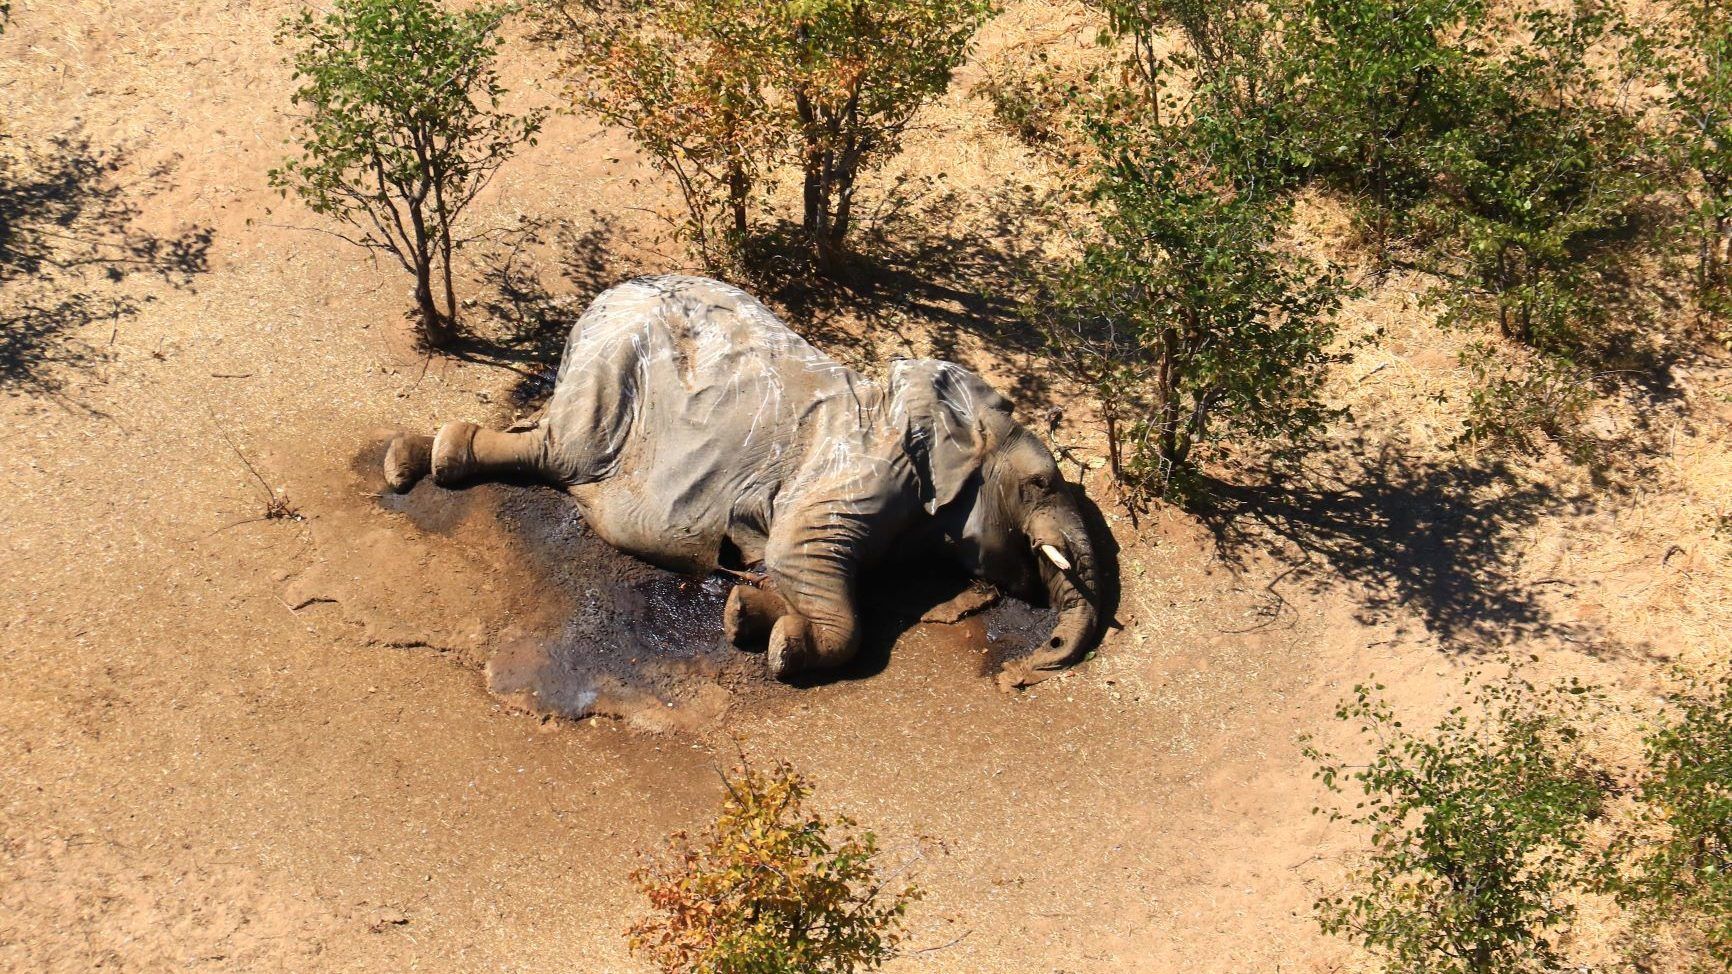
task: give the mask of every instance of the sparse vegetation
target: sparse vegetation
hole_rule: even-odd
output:
[[[455,14],[442,10],[434,0],[339,0],[323,16],[306,9],[282,22],[277,41],[295,48],[291,60],[299,86],[293,98],[304,111],[297,124],[299,154],[271,173],[272,185],[303,200],[313,211],[346,225],[342,238],[370,250],[390,254],[415,280],[415,304],[424,337],[434,345],[449,343],[459,325],[452,256],[465,242],[459,224],[465,212],[501,165],[520,145],[533,144],[543,118],[539,111],[516,117],[501,110],[502,86],[493,62],[499,46],[498,29],[510,6],[486,3]]]
[[[876,837],[844,816],[828,817],[807,809],[811,783],[783,762],[764,772],[743,766],[723,777],[726,793],[718,818],[698,836],[675,834],[670,855],[639,870],[633,877],[650,901],[651,914],[630,928],[631,948],[669,974],[843,974],[876,969],[896,954],[903,939],[903,918],[919,891],[884,872]]]
[[[1672,711],[1647,738],[1644,771],[1638,784],[1639,814],[1630,833],[1613,848],[1611,886],[1622,902],[1658,922],[1686,932],[1695,947],[1722,966],[1732,967],[1732,676],[1694,681],[1672,699]]]
[[[1304,753],[1319,764],[1317,775],[1332,792],[1354,789],[1352,809],[1328,811],[1331,819],[1348,822],[1369,834],[1370,848],[1342,891],[1321,897],[1315,906],[1323,930],[1360,942],[1381,960],[1384,970],[1415,974],[1481,974],[1559,970],[1555,933],[1575,915],[1571,893],[1587,885],[1591,860],[1585,827],[1601,810],[1605,795],[1598,773],[1582,756],[1578,742],[1582,704],[1591,691],[1574,682],[1541,691],[1514,677],[1475,689],[1467,706],[1454,708],[1429,734],[1410,731],[1376,688],[1360,685],[1336,717],[1356,724],[1372,754],[1364,764],[1350,764],[1307,743]]]
[[[918,107],[945,90],[979,26],[994,8],[988,0],[783,0],[763,4],[728,0],[637,0],[600,6],[573,0],[548,0],[541,4],[547,37],[563,51],[579,105],[626,130],[677,183],[688,211],[688,230],[707,263],[739,256],[755,231],[754,205],[763,206],[772,181],[791,171],[798,175],[801,203],[800,238],[821,266],[832,269],[841,257],[855,220],[858,180],[898,151],[902,136]]]
[[[1333,354],[1334,314],[1344,291],[1343,281],[1282,246],[1279,238],[1291,215],[1286,157],[1266,98],[1270,33],[1261,7],[1188,2],[1110,5],[1113,28],[1128,38],[1132,54],[1121,76],[1130,81],[1076,96],[1091,157],[1084,167],[1101,225],[1078,260],[1062,272],[1033,310],[1062,373],[1091,389],[1106,429],[1110,468],[1134,503],[1184,484],[1199,445],[1219,439],[1223,430],[1263,437],[1292,436],[1314,428],[1328,415],[1317,396]],[[1157,57],[1155,33],[1175,19],[1191,42],[1178,53]],[[1171,95],[1175,70],[1197,80],[1188,100]]]
[[[1663,18],[1642,36],[1638,51],[1649,78],[1664,86],[1663,150],[1671,166],[1685,176],[1678,186],[1691,222],[1687,235],[1695,252],[1694,284],[1700,316],[1716,340],[1732,349],[1732,230],[1732,9],[1714,0],[1679,0],[1661,7]]]
[[[1546,442],[1554,443],[1576,462],[1593,463],[1601,447],[1585,424],[1596,397],[1595,377],[1562,361],[1531,353],[1520,355],[1482,341],[1472,344],[1463,354],[1463,362],[1471,376],[1461,442],[1476,448],[1537,454]]]

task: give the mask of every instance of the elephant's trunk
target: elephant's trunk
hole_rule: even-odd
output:
[[[1095,551],[1081,516],[1066,510],[1056,514],[1049,512],[1034,516],[1024,528],[1052,604],[1060,614],[1050,637],[1031,656],[1008,665],[998,680],[1007,688],[1024,687],[1037,683],[1077,662],[1092,646],[1099,630],[1101,593]]]

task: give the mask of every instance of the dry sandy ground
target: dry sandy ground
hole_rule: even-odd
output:
[[[1692,361],[1670,397],[1599,417],[1609,437],[1645,421],[1646,471],[1620,493],[1594,494],[1580,476],[1542,465],[1497,479],[1463,474],[1449,451],[1455,340],[1431,330],[1408,282],[1393,281],[1350,309],[1349,325],[1388,333],[1341,375],[1340,394],[1359,416],[1305,478],[1239,497],[1213,521],[1166,509],[1136,527],[1116,518],[1125,591],[1115,630],[1092,663],[1023,695],[1000,694],[982,674],[978,647],[930,625],[908,631],[878,673],[803,690],[755,684],[716,723],[656,733],[646,721],[540,721],[487,694],[480,669],[490,650],[535,618],[540,579],[486,504],[465,507],[459,523],[430,526],[381,508],[352,464],[378,429],[504,417],[518,374],[490,364],[418,359],[400,340],[405,281],[317,231],[318,219],[269,192],[264,173],[281,158],[288,80],[268,39],[288,3],[275,0],[19,0],[0,48],[6,131],[32,145],[74,131],[121,164],[105,181],[136,211],[79,232],[210,241],[206,266],[180,279],[65,274],[0,286],[0,315],[17,328],[32,308],[59,308],[29,352],[8,362],[0,418],[0,970],[635,970],[621,932],[639,905],[626,879],[640,850],[711,811],[737,738],[754,758],[788,757],[817,780],[819,801],[873,826],[927,888],[900,971],[1333,971],[1362,961],[1314,930],[1310,897],[1339,876],[1352,841],[1308,813],[1320,796],[1294,740],[1304,730],[1341,740],[1328,715],[1348,686],[1373,674],[1421,718],[1454,700],[1464,668],[1497,646],[1533,655],[1539,674],[1580,673],[1641,704],[1661,685],[1666,664],[1725,657],[1728,644],[1729,373],[1715,361]],[[963,359],[1040,404],[1039,362],[990,330],[1003,312],[968,291],[1028,250],[1017,207],[1045,186],[1038,167],[965,96],[976,69],[931,113],[895,171],[931,178],[926,226],[950,242],[923,257],[946,287],[901,287],[793,320],[853,362],[933,348]],[[538,265],[551,290],[579,297],[631,270],[676,268],[644,208],[666,208],[670,197],[620,139],[561,116],[490,188],[480,220],[562,219],[594,245],[569,275]],[[1017,5],[986,39],[986,52],[1053,33],[1040,4]],[[517,45],[508,64],[514,88],[551,102],[545,59]],[[269,521],[249,461],[302,517]]]

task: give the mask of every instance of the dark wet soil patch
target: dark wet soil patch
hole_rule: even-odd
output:
[[[490,484],[452,491],[424,481],[407,494],[380,493],[380,506],[403,515],[424,532],[449,536],[484,526],[497,532],[537,579],[535,590],[519,598],[520,611],[492,651],[487,667],[488,687],[502,699],[531,712],[570,718],[607,713],[653,729],[696,729],[716,723],[728,706],[777,692],[760,653],[744,653],[725,643],[721,629],[723,606],[736,578],[720,573],[698,578],[665,571],[611,548],[586,527],[574,500],[547,487]],[[952,625],[921,623],[922,614],[972,584],[959,574],[928,567],[914,571],[900,566],[871,581],[863,597],[864,647],[857,663],[818,680],[863,678],[882,670],[896,641],[913,626],[924,624],[928,642],[956,654],[979,656],[982,674],[995,673],[1004,660],[1028,654],[1052,631],[1054,613],[1007,598]],[[373,449],[355,461],[358,473],[380,452]]]

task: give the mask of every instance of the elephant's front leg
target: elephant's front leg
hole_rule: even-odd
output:
[[[765,583],[765,588],[742,581],[731,590],[724,608],[723,623],[724,635],[733,646],[742,649],[761,644],[770,634],[776,622],[790,611],[786,601]]]
[[[859,560],[859,525],[857,516],[844,512],[812,511],[773,532],[765,563],[775,591],[788,606],[771,628],[767,657],[770,673],[783,681],[805,671],[836,668],[852,660],[860,644],[855,597]]]

